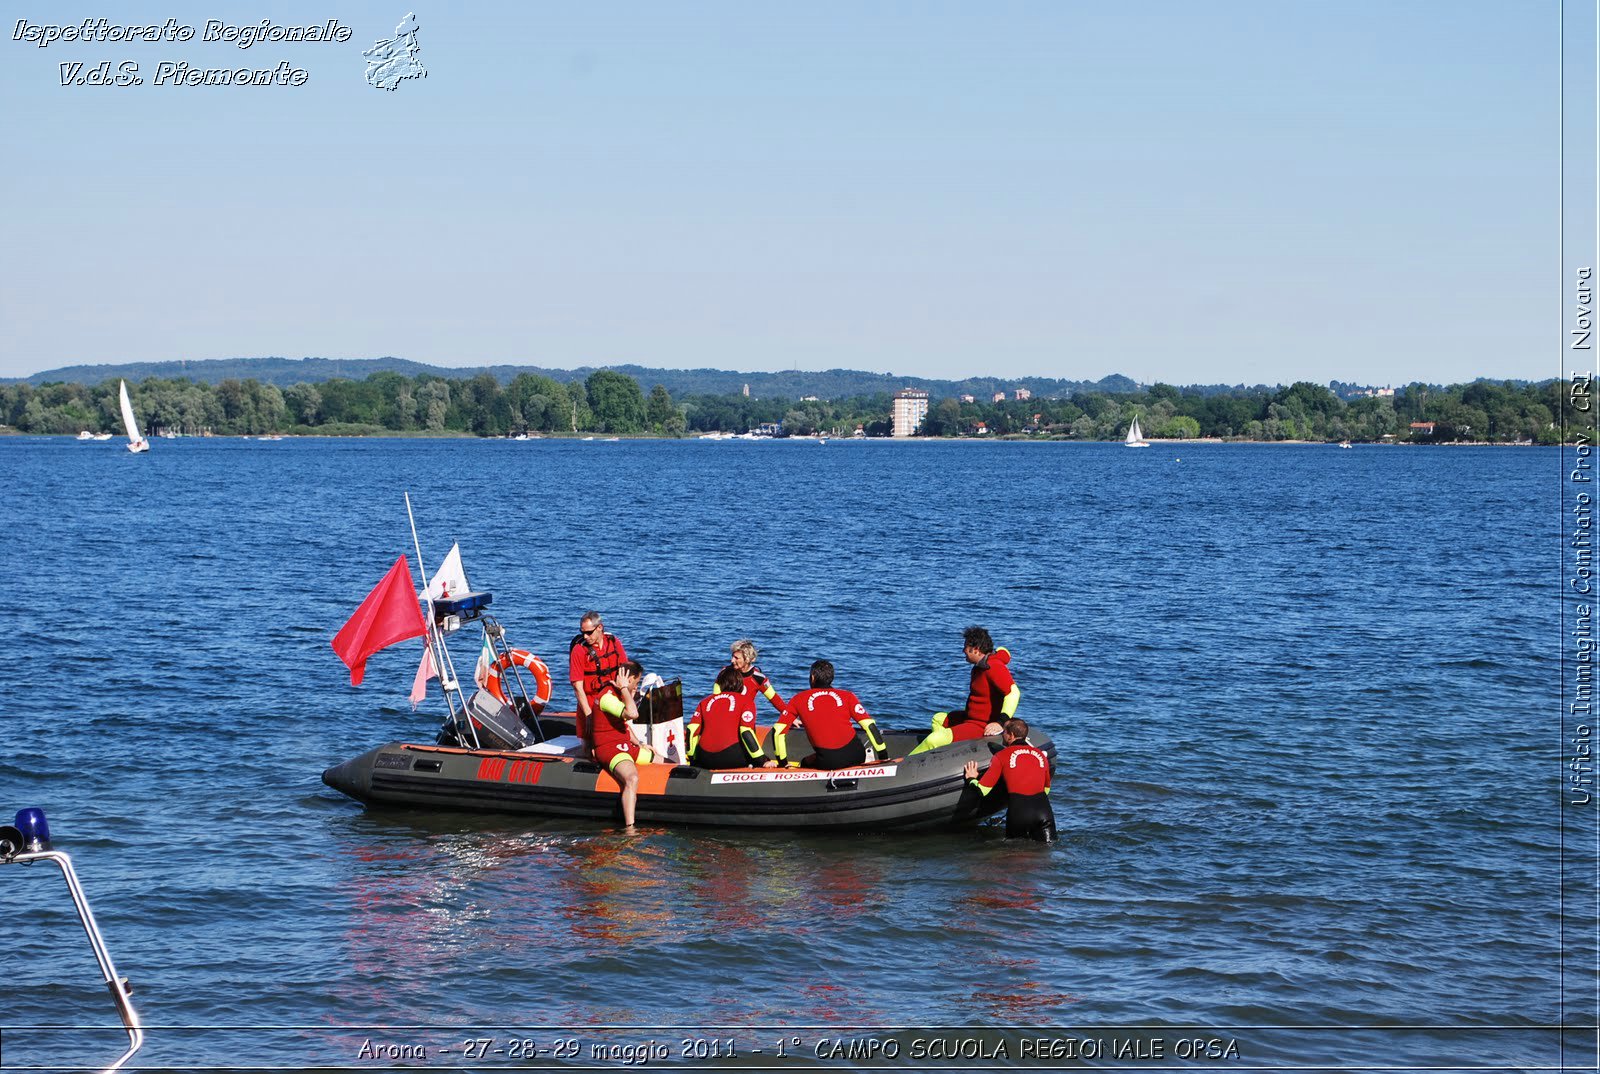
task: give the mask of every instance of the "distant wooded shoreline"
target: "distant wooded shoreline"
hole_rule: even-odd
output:
[[[742,394],[693,394],[676,398],[660,383],[645,391],[637,378],[614,370],[600,370],[566,383],[538,374],[520,373],[503,385],[487,372],[461,379],[379,372],[358,380],[338,379],[280,387],[253,379],[226,379],[214,385],[183,379],[150,378],[129,384],[137,417],[147,435],[474,436],[478,437],[618,435],[682,438],[714,433],[838,438],[890,436],[892,397],[887,391],[836,399],[755,397]],[[1302,381],[1286,388],[1200,389],[1158,384],[1129,391],[1075,390],[1062,397],[977,398],[969,394],[932,401],[917,437],[1099,441],[1120,440],[1135,417],[1150,441],[1177,443],[1218,441],[1287,442],[1546,444],[1593,442],[1594,418],[1559,380],[1536,384],[1482,381],[1445,387],[1418,384],[1345,399],[1330,388]],[[115,379],[92,386],[70,383],[0,385],[0,423],[8,432],[55,435],[121,431]]]

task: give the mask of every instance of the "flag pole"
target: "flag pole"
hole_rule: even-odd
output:
[[[446,683],[455,681],[454,669],[436,620],[428,577],[423,561],[413,510],[408,490],[404,496],[420,577],[424,585],[424,600],[427,606],[425,646],[435,651],[434,666],[453,721],[457,719],[455,704]],[[466,715],[465,700],[463,696],[461,718],[473,737],[473,745],[478,746],[476,732]]]
[[[410,499],[408,490],[404,496],[409,521],[418,563],[419,575],[424,584],[426,593],[428,575],[424,566]],[[430,618],[431,616],[431,597],[427,597],[430,607]]]

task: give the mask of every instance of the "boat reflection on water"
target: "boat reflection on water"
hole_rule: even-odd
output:
[[[900,926],[915,926],[915,910],[895,905],[884,840],[869,841],[860,854],[822,839],[688,838],[662,829],[576,831],[556,823],[544,831],[431,831],[355,817],[352,827],[373,829],[343,848],[338,865],[350,911],[342,939],[352,974],[333,986],[348,1009],[385,1012],[414,1025],[430,1008],[445,1011],[469,996],[482,1017],[578,1025],[634,1025],[657,1021],[663,1004],[679,993],[702,1024],[873,1024],[889,1014],[839,972],[839,960],[891,959]],[[653,994],[641,1008],[638,994],[645,981]],[[450,817],[481,825],[482,817]]]
[[[1062,913],[1063,862],[1060,847],[1019,847],[1000,838],[952,843],[948,835],[762,835],[639,827],[634,834],[593,824],[453,813],[355,815],[334,826],[338,880],[350,909],[341,939],[352,974],[335,984],[339,1008],[415,1025],[434,1017],[457,1024],[465,1008],[485,1025],[500,1023],[600,1028],[653,1025],[866,1027],[900,1024],[936,979],[958,997],[945,1008],[959,1023],[1012,1025],[1055,1022],[1081,998],[1051,958],[1071,933]],[[923,893],[915,904],[902,897],[907,889]],[[906,961],[899,953],[915,949],[923,957]]]
[[[997,942],[977,958],[977,971],[992,987],[970,998],[970,1009],[984,1020],[1005,1025],[1048,1024],[1062,1020],[1061,1010],[1081,1001],[1085,997],[1056,990],[1062,982],[1045,979],[1052,970],[1059,972],[1059,962],[1047,962],[1038,955],[1058,949],[1062,937],[1054,937],[1047,947],[1036,946],[1045,938],[1041,936],[1015,945]],[[1011,924],[1036,920],[1049,899],[1057,894],[1061,881],[1060,866],[1050,855],[1022,854],[1007,856],[1004,872],[991,887],[977,892],[970,901],[992,928],[999,924],[1007,938],[1023,930],[1012,930]]]

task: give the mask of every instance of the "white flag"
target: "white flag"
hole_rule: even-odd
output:
[[[474,680],[480,688],[487,690],[489,670],[491,665],[496,659],[489,637],[485,633],[482,647],[474,671]]]
[[[435,600],[445,596],[455,597],[471,591],[462,565],[458,542],[451,549],[426,589],[419,595],[419,599]]]

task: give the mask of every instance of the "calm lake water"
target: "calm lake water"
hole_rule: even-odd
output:
[[[1167,1065],[1553,1066],[1560,1053],[1558,978],[1560,460],[1554,451],[1296,446],[774,442],[160,441],[141,459],[112,444],[0,439],[8,493],[0,507],[12,594],[0,612],[10,642],[0,812],[37,804],[74,860],[151,1035],[137,1062],[148,1069],[427,1065],[491,1070],[582,1065],[618,1070],[651,1040],[650,1065],[892,1068]],[[432,739],[442,708],[436,693],[414,714],[406,700],[420,642],[379,654],[354,689],[328,641],[410,540],[402,492],[410,490],[429,569],[456,542],[516,644],[558,658],[584,609],[596,607],[644,664],[705,693],[733,638],[755,637],[767,672],[787,695],[821,655],[889,726],[917,726],[964,696],[960,628],[979,622],[1012,651],[1024,715],[1062,747],[1054,801],[1063,840],[1049,848],[1008,844],[994,826],[941,835],[757,836],[474,815],[368,810],[321,786],[323,768],[392,738]],[[103,1065],[120,1050],[115,1017],[57,875],[37,867],[0,870],[0,1060],[10,1069]],[[878,1042],[876,1056],[836,1059],[827,1041]],[[1025,1050],[1036,1037],[1058,1042],[1048,1062]]]

